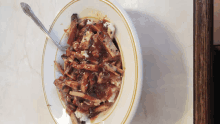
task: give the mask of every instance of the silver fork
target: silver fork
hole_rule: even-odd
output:
[[[58,38],[52,37],[44,26],[38,18],[37,18],[29,5],[23,2],[20,3],[20,4],[23,11],[23,12],[31,18],[45,34],[48,38],[50,38],[53,42],[60,50],[65,51],[67,48],[67,46],[63,46],[59,44],[59,42]]]

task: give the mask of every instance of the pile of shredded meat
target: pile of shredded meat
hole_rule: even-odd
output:
[[[95,118],[98,114],[110,108],[113,104],[118,96],[122,80],[123,72],[121,59],[120,52],[114,37],[115,35],[115,26],[106,19],[99,20],[97,21],[93,21],[87,18],[83,19],[78,19],[78,15],[74,13],[71,17],[71,24],[69,28],[65,30],[69,37],[67,42],[70,46],[66,51],[66,53],[61,56],[65,64],[62,66],[55,61],[55,64],[60,73],[63,75],[54,81],[54,83],[61,95],[61,97],[66,106],[66,112],[70,115],[72,122],[76,124],[85,123],[89,119]]]

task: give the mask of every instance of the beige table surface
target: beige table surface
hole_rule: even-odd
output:
[[[144,75],[143,90],[140,103],[134,118],[132,124],[193,124],[193,0],[117,0],[121,5],[127,11],[135,25],[140,41],[142,49],[144,65]],[[50,25],[58,12],[70,1],[68,0],[0,0],[0,124],[54,124],[46,105],[42,89],[41,70],[42,53],[45,40],[45,36],[39,28],[35,25],[33,21],[24,14],[21,9],[19,3],[23,1],[29,4],[48,30]]]

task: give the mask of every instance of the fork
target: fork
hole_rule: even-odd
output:
[[[35,15],[31,8],[27,3],[21,2],[20,4],[22,9],[24,13],[30,17],[37,25],[41,30],[45,33],[46,37],[50,38],[57,47],[62,51],[66,51],[67,47],[68,46],[63,46],[59,44],[59,41],[57,37],[56,39],[54,35],[53,38],[48,31],[41,22]]]

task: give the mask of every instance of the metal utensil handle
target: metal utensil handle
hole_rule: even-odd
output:
[[[23,2],[20,3],[20,4],[24,13],[30,17],[40,28],[46,35],[46,36],[52,40],[53,42],[60,50],[65,51],[66,49],[67,48],[62,46],[52,37],[51,36],[47,30],[38,18],[37,18],[32,10],[29,5]]]

